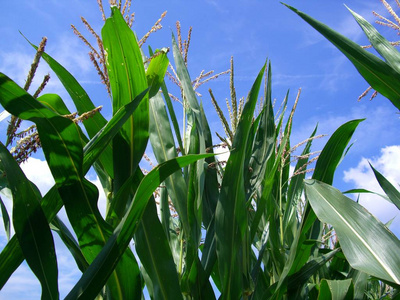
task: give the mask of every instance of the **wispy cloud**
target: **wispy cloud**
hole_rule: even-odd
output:
[[[293,144],[306,139],[318,123],[318,133],[331,135],[337,128],[346,122],[356,119],[361,119],[366,118],[358,127],[353,137],[353,141],[356,141],[356,145],[351,150],[351,154],[359,154],[376,149],[376,145],[388,145],[397,139],[395,131],[387,129],[398,127],[398,118],[391,106],[382,104],[378,106],[368,103],[365,104],[356,102],[356,100],[348,100],[355,101],[353,105],[347,107],[342,114],[326,112],[318,112],[318,106],[314,106],[315,113],[312,117],[305,119],[297,120],[295,115],[294,119],[293,134],[292,132]],[[324,139],[316,140],[313,144],[315,149],[321,149],[328,138]],[[373,101],[387,101],[386,99],[378,98]]]

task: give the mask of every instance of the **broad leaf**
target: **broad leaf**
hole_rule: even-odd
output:
[[[107,68],[110,81],[112,95],[113,115],[122,107],[131,102],[141,93],[148,88],[142,57],[135,35],[126,23],[122,15],[117,6],[111,6],[111,17],[107,19],[102,30],[102,34],[104,49],[107,54],[106,59]],[[114,137],[113,146],[114,189],[115,193],[135,171],[143,155],[147,145],[149,117],[148,112],[148,97],[146,96],[130,118],[123,126],[120,132]],[[125,206],[127,199],[125,199],[121,205]]]
[[[0,143],[0,161],[6,174],[13,198],[13,223],[17,238],[23,253],[28,264],[40,282],[42,289],[42,299],[58,299],[59,295],[58,288],[58,271],[54,243],[52,235],[47,221],[40,204],[41,198],[39,190],[26,177],[12,156],[4,145]]]
[[[400,250],[400,241],[380,222],[361,206],[357,203],[346,197],[339,191],[331,186],[315,180],[306,180],[305,190],[307,199],[320,220],[333,226],[338,237],[344,253],[350,264],[354,268],[376,277],[400,285],[400,258],[398,254]]]
[[[126,214],[107,242],[103,249],[83,275],[79,281],[67,296],[66,299],[89,299],[95,297],[101,289],[112,272],[125,250],[128,246],[139,224],[146,207],[149,199],[154,191],[168,176],[186,166],[198,160],[212,156],[209,154],[201,155],[190,155],[170,160],[155,167],[141,182],[128,209]],[[182,296],[177,296],[180,292],[173,288],[163,291],[165,299],[178,299]],[[121,193],[126,188],[129,192],[132,182],[135,178],[133,174],[121,189]]]
[[[55,181],[59,193],[63,201],[69,219],[78,238],[81,249],[87,260],[90,264],[102,248],[112,231],[111,227],[103,220],[97,207],[98,191],[94,184],[84,178],[83,165],[83,151],[80,133],[76,125],[70,120],[61,116],[44,106],[3,74],[0,74],[0,102],[6,110],[22,119],[26,119],[35,122],[46,159]],[[123,294],[127,297],[132,297],[133,290],[131,281],[123,283],[128,276],[116,275],[111,278],[114,282],[111,286],[111,294]],[[132,261],[129,269],[121,270],[124,266],[119,266],[117,272],[125,273],[130,270],[130,276],[138,278],[137,264],[135,273],[135,261],[132,253],[126,259]]]

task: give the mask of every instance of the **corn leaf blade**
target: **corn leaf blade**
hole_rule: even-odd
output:
[[[78,128],[72,121],[59,115],[41,104],[5,75],[0,74],[0,103],[11,113],[22,119],[26,119],[35,122],[38,131],[45,156],[57,186],[58,191],[63,201],[69,219],[78,238],[82,252],[90,264],[102,248],[107,238],[112,232],[111,228],[102,218],[97,206],[98,192],[96,186],[84,178],[83,167],[83,150]],[[124,295],[129,298],[133,295],[132,282],[125,277],[114,274],[111,280],[119,282],[111,285],[115,289],[111,292],[116,295]],[[133,278],[138,278],[139,272],[132,254],[129,259],[131,263],[130,273]],[[127,271],[121,264],[117,272],[126,273]]]
[[[384,192],[385,192],[390,202],[392,202],[400,211],[400,192],[378,171],[370,164],[375,176]]]
[[[13,224],[21,249],[28,264],[40,282],[42,289],[42,299],[58,299],[59,295],[58,286],[58,273],[54,242],[46,218],[40,205],[41,197],[37,187],[27,179],[15,160],[4,145],[0,143],[0,162],[3,166],[11,190],[13,195]]]
[[[133,32],[126,23],[117,6],[111,6],[111,16],[106,21],[101,31],[105,52],[107,53],[106,60],[110,82],[112,95],[113,112],[114,114],[122,107],[132,101],[141,93],[148,88],[142,57],[136,38]],[[148,112],[148,96],[146,96],[130,118],[122,127],[120,133],[115,136],[113,144],[114,191],[116,192],[135,171],[143,155],[147,145],[149,117]]]
[[[94,110],[95,106],[84,89],[75,78],[74,76],[52,57],[46,53],[43,53],[42,56],[49,66],[55,73],[73,101],[79,115]],[[94,137],[100,129],[104,127],[107,121],[100,113],[96,113],[96,114],[84,121],[83,124],[90,138]],[[112,157],[112,149],[111,145],[108,145],[100,159],[110,177],[113,178]],[[28,40],[27,40],[29,44],[37,50],[38,48]]]
[[[137,228],[146,207],[149,199],[154,191],[168,176],[186,166],[198,160],[212,156],[209,154],[201,155],[189,155],[170,160],[159,165],[150,172],[141,182],[126,214],[109,239],[101,252],[83,275],[79,281],[67,296],[66,299],[87,299],[96,296],[107,279],[110,275],[121,256],[127,247]],[[165,295],[165,299],[180,299],[182,296],[179,290],[169,290],[172,294],[172,298]],[[129,188],[133,176],[126,183]]]
[[[400,73],[393,69],[390,65],[364,49],[354,42],[333,30],[324,24],[318,21],[290,6],[285,4],[288,8],[292,10],[329,40],[334,45],[351,61],[358,71],[373,88],[391,101],[394,106],[400,109]]]
[[[222,299],[236,299],[244,292],[243,287],[243,278],[249,270],[243,270],[243,275],[238,266],[242,263],[238,254],[240,249],[244,256],[250,250],[247,238],[247,211],[245,203],[244,173],[245,155],[247,148],[247,142],[262,79],[263,74],[266,66],[264,65],[259,73],[255,82],[250,92],[238,125],[232,147],[231,153],[225,169],[224,177],[221,185],[220,196],[217,204],[215,221],[216,235],[216,245],[220,277],[222,280]]]
[[[331,186],[316,180],[305,180],[305,189],[306,197],[319,219],[323,222],[331,224],[334,228],[340,241],[343,252],[350,264],[353,268],[359,270],[376,277],[400,285],[400,271],[398,267],[400,264],[400,258],[398,254],[400,250],[400,241],[380,222],[361,206],[357,203],[346,197],[339,191]]]
[[[400,73],[400,54],[390,42],[385,39],[375,28],[360,15],[353,11],[347,7],[347,8],[352,14],[355,19],[362,29],[374,48],[386,61],[393,69]]]

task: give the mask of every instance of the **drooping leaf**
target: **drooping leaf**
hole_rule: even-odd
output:
[[[58,271],[54,243],[52,235],[47,221],[40,204],[41,198],[39,190],[26,177],[12,156],[4,145],[0,142],[0,162],[4,169],[13,197],[13,224],[18,240],[25,258],[29,266],[40,282],[42,289],[42,299],[58,299],[59,295],[58,286]]]
[[[362,207],[357,203],[346,197],[336,189],[331,186],[316,180],[306,180],[305,190],[307,199],[320,220],[333,226],[338,237],[344,253],[351,266],[366,273],[381,279],[398,284],[400,283],[400,271],[398,267],[400,264],[400,258],[398,254],[400,250],[400,241],[380,222]]]
[[[328,184],[332,184],[334,175],[337,167],[343,156],[343,154],[350,140],[353,135],[356,128],[364,119],[360,119],[347,122],[339,127],[332,135],[325,146],[319,157],[313,174],[313,178],[324,182]]]

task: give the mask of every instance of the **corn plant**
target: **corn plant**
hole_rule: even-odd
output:
[[[400,241],[383,225],[357,204],[332,187],[315,181],[306,181],[306,196],[319,218],[324,221],[333,225],[340,241],[341,246],[348,261],[353,268],[375,277],[392,287],[376,293],[380,298],[390,293],[398,296],[400,279],[399,259],[397,254],[400,249]],[[400,82],[399,71],[400,53],[394,48],[399,44],[395,42],[389,42],[369,23],[361,16],[350,9],[349,10],[366,35],[371,43],[370,47],[362,47],[318,21],[292,7],[286,6],[292,10],[329,40],[334,45],[351,61],[358,71],[371,86],[361,97],[365,96],[371,88],[375,89],[372,99],[379,93],[388,98],[396,108],[400,108],[399,86]],[[400,209],[400,204],[397,191],[386,178],[371,166],[374,173],[380,185],[387,195],[386,199]],[[382,2],[395,21],[391,21],[375,13],[380,20],[376,23],[398,30],[399,18],[390,5],[384,0]],[[372,47],[382,56],[383,60],[364,49]],[[348,192],[365,193],[372,193],[368,190],[363,189]],[[370,290],[366,295],[373,297]],[[372,290],[377,290],[376,285]]]
[[[353,120],[339,127],[320,153],[310,152],[312,141],[318,137],[315,129],[303,143],[291,147],[290,138],[294,114],[300,93],[288,115],[289,92],[285,95],[280,113],[273,111],[271,63],[265,62],[245,100],[237,106],[232,63],[231,68],[231,128],[219,108],[228,135],[222,138],[229,150],[229,160],[220,163],[213,154],[215,145],[205,112],[195,92],[197,79],[193,83],[187,69],[187,52],[182,51],[181,41],[172,35],[172,50],[177,82],[180,86],[185,118],[182,131],[179,127],[164,77],[169,63],[167,50],[150,50],[147,58],[128,22],[123,17],[124,6],[114,5],[98,39],[105,55],[91,54],[101,62],[98,70],[112,97],[113,117],[107,121],[98,110],[75,78],[39,45],[36,60],[42,57],[57,75],[74,102],[80,118],[72,117],[59,95],[31,95],[4,74],[0,73],[0,103],[13,117],[12,125],[20,119],[32,121],[36,126],[40,143],[56,184],[47,194],[42,196],[35,185],[27,179],[6,147],[0,144],[0,185],[11,190],[13,201],[12,221],[16,232],[0,254],[0,287],[4,286],[11,275],[25,259],[42,286],[42,299],[58,299],[57,264],[52,233],[58,233],[83,274],[65,299],[141,299],[145,296],[144,285],[151,299],[334,299],[362,298],[367,288],[375,283],[369,279],[371,274],[392,286],[398,284],[398,260],[389,249],[398,249],[398,243],[381,224],[371,221],[371,216],[359,212],[359,207],[331,187],[335,171],[360,120]],[[92,166],[99,177],[107,196],[106,218],[102,217],[97,206],[98,189],[84,177]],[[140,166],[148,141],[158,163],[146,176]],[[371,235],[357,227],[360,216],[367,219],[366,224],[381,236],[383,247],[372,246]],[[64,206],[77,240],[56,214]],[[332,210],[336,201],[342,201],[340,205],[350,209]],[[382,184],[398,198],[395,189],[382,180]],[[294,156],[294,150],[304,144],[302,155]],[[371,245],[371,253],[362,250],[360,243]],[[307,171],[313,171],[312,179],[304,181]],[[3,222],[7,223],[8,214],[3,208]],[[83,133],[77,121],[81,121],[88,134]],[[307,167],[317,159],[314,170]],[[211,93],[215,106],[219,109],[218,102]],[[261,97],[260,111],[255,112]],[[357,245],[359,252],[351,252]],[[366,267],[366,260],[374,267]],[[295,164],[293,175],[289,170]],[[264,90],[260,92],[265,77]]]

